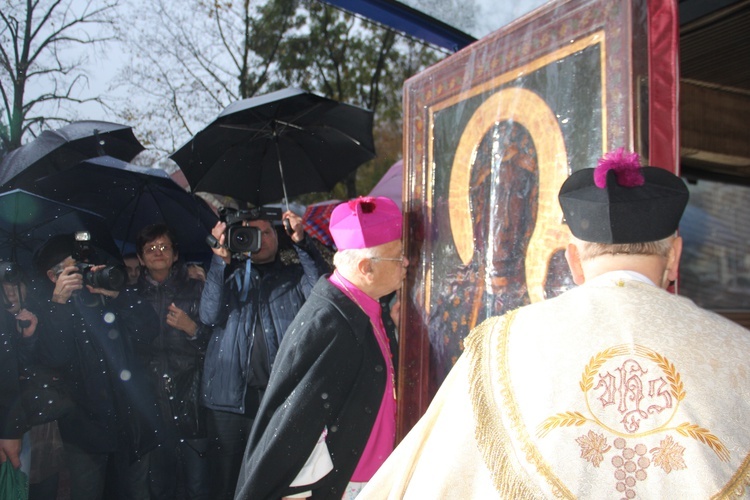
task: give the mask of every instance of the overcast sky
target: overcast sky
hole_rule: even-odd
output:
[[[548,1],[546,0],[399,0],[403,3],[413,8],[424,12],[477,38],[481,38],[529,12]],[[466,18],[459,16],[455,16],[451,9],[445,6],[451,4],[461,10],[473,2],[474,13],[471,26],[454,25]]]
[[[471,26],[455,26],[459,29],[477,38],[481,38],[529,12],[543,4],[547,0],[515,0],[509,1],[487,0],[400,0],[405,4],[422,11],[448,24],[458,21],[467,23],[472,22]],[[111,94],[110,86],[117,72],[125,63],[127,57],[121,47],[113,44],[108,47],[106,55],[98,54],[90,56],[89,60],[90,89],[92,94]],[[77,105],[78,119],[96,119],[116,121],[115,117],[109,116],[97,104]],[[472,16],[456,16],[454,11],[463,9],[473,4]],[[74,0],[74,4],[84,5],[90,0]]]

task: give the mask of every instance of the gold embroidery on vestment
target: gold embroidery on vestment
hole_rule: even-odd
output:
[[[510,388],[506,362],[508,333],[516,311],[512,311],[502,317],[481,323],[465,341],[467,354],[470,358],[469,379],[470,395],[476,423],[475,432],[478,447],[491,474],[494,486],[503,498],[524,499],[539,498],[545,496],[536,486],[533,480],[528,477],[523,469],[516,468],[513,464],[515,454],[511,440],[503,425],[502,409],[506,411],[512,428],[515,432],[525,456],[550,485],[553,493],[557,498],[576,498],[555,475],[531,441],[521,420],[518,408]],[[495,403],[494,398],[492,369],[493,364],[499,369],[498,375],[503,401]],[[497,358],[493,360],[487,356],[493,352],[497,354]],[[493,331],[498,331],[499,335],[492,335]],[[491,347],[492,340],[497,343]]]

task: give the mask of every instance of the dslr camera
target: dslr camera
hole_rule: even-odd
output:
[[[87,231],[80,231],[75,233],[74,242],[74,251],[72,256],[77,262],[76,266],[79,272],[83,277],[83,283],[96,288],[101,288],[113,291],[118,291],[122,290],[127,280],[127,275],[124,266],[120,265],[110,265],[96,271],[92,271],[93,264],[84,262],[93,256],[94,250],[91,245],[91,234]]]
[[[239,210],[225,207],[219,210],[219,217],[221,221],[226,223],[225,242],[227,249],[233,254],[243,254],[257,252],[261,247],[261,230],[256,227],[244,226],[242,222],[256,220],[279,221],[282,217],[282,210],[279,208],[271,208],[261,207]],[[209,235],[207,239],[208,244],[214,248],[218,248],[218,241],[213,236]]]

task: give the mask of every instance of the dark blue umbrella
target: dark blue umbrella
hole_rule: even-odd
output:
[[[43,132],[35,139],[5,156],[0,164],[0,184],[7,189],[16,188],[29,189],[36,179],[68,168],[86,159],[106,155],[112,156],[128,162],[144,149],[129,126],[101,121],[77,121],[53,131],[48,130]]]
[[[202,191],[228,196],[260,206],[305,193],[330,191],[335,185],[363,163],[375,157],[372,129],[373,115],[371,111],[343,103],[295,88],[290,88],[235,102],[224,109],[215,120],[171,156],[181,168],[194,192]]]
[[[140,167],[106,156],[84,161],[64,171],[37,180],[34,191],[46,197],[97,213],[105,218],[113,236],[123,252],[127,244],[134,244],[138,232],[148,224],[165,223],[175,235],[180,253],[187,260],[203,260],[211,252],[205,240],[218,218],[204,200],[186,191],[173,181],[167,173],[161,169]]]
[[[79,231],[89,231],[96,256],[92,259],[92,263],[122,263],[120,254],[104,221],[99,215],[21,190],[13,190],[0,194],[0,259],[17,263],[30,274],[33,270],[33,253],[52,236],[59,234],[69,234]]]

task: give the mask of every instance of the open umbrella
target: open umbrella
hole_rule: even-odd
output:
[[[173,232],[180,248],[181,255],[188,260],[201,260],[211,252],[205,240],[218,218],[204,200],[186,191],[176,184],[166,172],[160,169],[139,167],[107,156],[84,161],[64,171],[37,180],[34,191],[46,197],[94,212],[104,217],[123,254],[126,243],[133,244],[139,231],[148,224],[165,223]]]
[[[171,156],[183,171],[193,191],[204,191],[233,197],[258,206],[306,193],[330,191],[334,185],[359,166],[375,156],[372,132],[372,112],[358,107],[338,102],[298,89],[291,88],[235,102],[223,110],[218,117]]]
[[[22,190],[14,190],[0,193],[0,259],[17,263],[29,273],[33,270],[33,253],[53,235],[71,233],[78,231],[88,231],[91,236],[91,242],[97,254],[96,263],[121,263],[119,252],[102,218],[96,214],[51,200]]]
[[[377,197],[378,196],[386,197],[395,202],[400,210],[402,208],[403,160],[397,160],[389,169],[372,189],[369,194],[369,196]]]
[[[303,216],[303,226],[306,233],[320,241],[325,245],[334,248],[334,243],[329,229],[330,217],[333,211],[341,202],[340,200],[329,200],[322,202],[308,205]]]
[[[36,179],[55,172],[64,170],[86,159],[104,155],[108,155],[128,162],[144,149],[129,126],[100,121],[77,121],[53,131],[44,131],[36,139],[9,153],[0,164],[0,184],[7,189],[14,188],[30,188]]]

